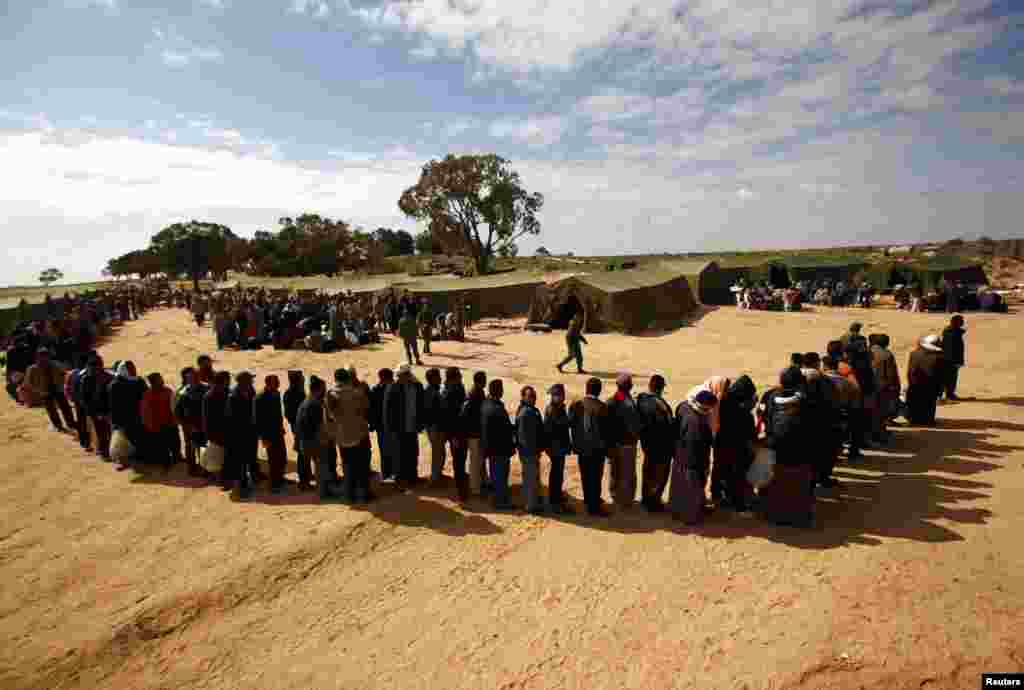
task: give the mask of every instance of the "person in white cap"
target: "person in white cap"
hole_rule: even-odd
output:
[[[413,376],[411,367],[407,364],[403,363],[396,367],[398,373],[396,383],[387,389],[384,406],[384,414],[388,428],[397,435],[397,456],[398,460],[397,479],[400,487],[405,488],[418,484],[418,458],[419,454],[418,435],[424,428],[424,386]]]
[[[937,401],[948,378],[946,361],[939,336],[934,334],[927,336],[920,341],[918,348],[913,351],[909,357],[907,398],[908,420],[912,425],[933,426],[935,422]]]

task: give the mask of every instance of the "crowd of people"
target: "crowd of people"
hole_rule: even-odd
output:
[[[741,279],[732,288],[738,308],[787,311],[799,311],[804,304],[842,307],[857,306],[870,309],[874,304],[879,292],[870,282],[850,283],[828,279],[812,281],[802,280],[789,287],[774,287],[766,282],[750,285]],[[946,312],[951,314],[963,311],[975,311],[1006,312],[1007,306],[1000,295],[986,286],[970,285],[959,282],[943,280],[935,289],[925,291],[918,285],[896,285],[891,293],[899,309],[917,312]]]
[[[522,468],[524,508],[534,514],[573,512],[563,486],[567,456],[577,455],[585,509],[591,516],[608,516],[601,489],[607,463],[611,501],[622,510],[639,501],[649,512],[669,511],[674,518],[695,526],[714,505],[741,511],[756,509],[779,524],[809,525],[817,491],[836,487],[833,471],[845,448],[847,462],[856,463],[865,447],[889,442],[888,424],[901,415],[914,425],[933,425],[938,398],[956,399],[957,371],[964,363],[964,320],[957,314],[943,333],[924,337],[910,356],[904,402],[900,373],[885,333],[864,337],[858,323],[820,352],[796,353],[781,374],[760,395],[750,376],[712,376],[673,407],[665,398],[666,378],[652,375],[644,392],[635,396],[632,376],[621,373],[607,399],[601,379],[589,378],[583,398],[569,402],[562,383],[549,387],[543,406],[534,386],[522,386],[514,415],[506,408],[504,382],[476,371],[467,391],[459,368],[428,368],[422,384],[408,362],[378,371],[375,385],[362,381],[354,368],[336,370],[332,382],[291,370],[283,393],[277,375],[266,375],[258,392],[253,373],[215,371],[210,357],[203,354],[172,389],[158,372],[141,378],[133,361],[117,362],[109,369],[86,337],[59,351],[63,339],[47,334],[65,327],[34,324],[11,348],[31,347],[35,358],[11,393],[21,404],[44,407],[55,429],[76,432],[81,447],[125,469],[136,463],[170,467],[185,462],[189,472],[249,498],[258,482],[268,481],[270,493],[286,492],[286,422],[294,438],[299,490],[318,490],[320,500],[373,501],[371,434],[376,434],[379,481],[394,481],[402,491],[419,487],[420,432],[427,433],[430,459],[428,484],[439,488],[450,458],[459,502],[487,496],[497,510],[512,509],[509,482],[511,459],[517,455]],[[396,326],[400,335],[418,316],[409,300]],[[578,328],[569,335],[570,355],[580,357]],[[541,495],[542,456],[547,456],[547,494]],[[72,310],[68,319],[90,320],[93,310]],[[261,442],[267,458],[267,473],[257,458]],[[406,355],[419,363],[418,351]],[[644,453],[638,474],[638,450]]]

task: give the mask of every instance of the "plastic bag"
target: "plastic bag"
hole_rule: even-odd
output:
[[[767,447],[762,447],[757,452],[755,458],[748,471],[746,476],[747,480],[754,488],[759,489],[769,484],[772,480],[774,476],[774,470],[776,459],[774,450]]]
[[[225,451],[223,447],[211,441],[208,446],[204,449],[200,460],[200,464],[205,471],[212,473],[220,472],[223,468],[224,464]]]
[[[110,448],[111,459],[118,462],[125,462],[129,460],[136,454],[136,450],[123,431],[117,429],[112,436]]]

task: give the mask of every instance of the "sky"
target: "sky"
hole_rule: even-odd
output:
[[[608,254],[766,249],[933,241],[961,237],[1020,237],[1021,193],[1024,189],[1024,3],[1017,0],[515,0],[0,0],[0,233],[9,259],[0,284],[34,284],[41,269],[58,266],[69,282],[96,279],[110,257],[146,246],[151,235],[173,222],[195,219],[226,224],[242,237],[277,228],[277,218],[311,211],[360,226],[421,230],[396,207],[401,191],[415,183],[425,162],[449,154],[494,152],[509,160],[527,188],[545,195],[541,236],[520,242],[521,255],[543,246],[554,253]]]

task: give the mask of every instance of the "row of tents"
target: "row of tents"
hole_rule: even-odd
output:
[[[588,330],[635,332],[657,327],[682,324],[700,305],[734,305],[735,296],[731,289],[742,277],[748,284],[767,282],[775,287],[787,287],[800,281],[843,281],[849,283],[868,281],[875,289],[886,290],[898,285],[919,285],[926,291],[937,287],[943,279],[972,284],[988,284],[982,266],[950,257],[938,257],[920,262],[845,263],[796,257],[752,266],[724,266],[716,261],[660,261],[630,269],[571,275],[550,284],[537,279],[527,280],[512,274],[434,281],[429,284],[366,285],[355,292],[394,290],[429,299],[435,313],[448,312],[458,304],[468,304],[472,318],[502,318],[528,314],[528,323],[543,323],[552,328],[565,328],[574,315],[584,315]],[[36,318],[44,318],[41,305],[31,305]],[[0,322],[7,310],[0,309]],[[224,290],[235,286],[219,285]]]

